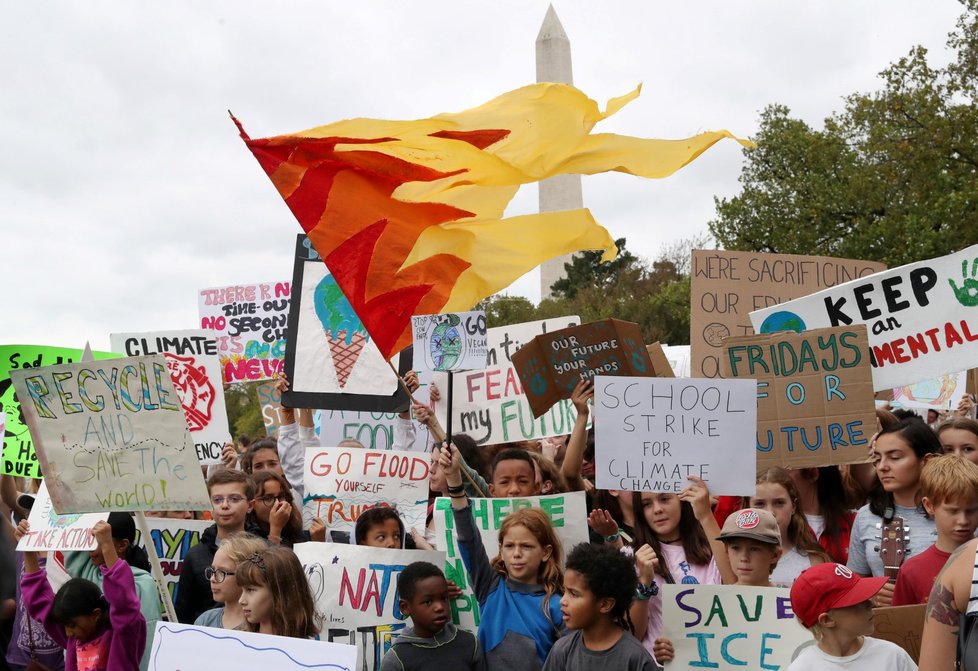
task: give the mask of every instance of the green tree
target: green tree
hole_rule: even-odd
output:
[[[254,437],[266,435],[265,428],[257,393],[258,383],[240,383],[231,385],[225,392],[225,399],[229,423],[229,429],[233,438],[243,434]]]
[[[494,295],[481,300],[473,309],[485,311],[488,324],[492,327],[521,323],[538,319],[536,308],[530,300],[522,296]]]
[[[614,241],[619,250],[618,255],[612,262],[601,263],[602,251],[585,251],[574,255],[572,262],[564,264],[566,276],[552,284],[551,291],[555,298],[574,299],[580,290],[588,287],[605,288],[612,286],[619,280],[619,275],[630,271],[640,261],[626,249],[626,238],[620,238]]]
[[[755,149],[745,150],[746,161],[741,176],[742,193],[730,199],[716,199],[717,215],[709,227],[718,242],[727,249],[827,255],[876,260],[898,265],[945,254],[978,241],[978,23],[978,0],[965,0],[965,10],[948,42],[957,57],[947,68],[930,67],[925,49],[917,47],[879,74],[884,86],[877,92],[848,95],[843,110],[827,118],[821,130],[791,117],[789,109],[781,105],[770,105],[761,114]]]

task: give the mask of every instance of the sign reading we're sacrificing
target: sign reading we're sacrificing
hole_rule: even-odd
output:
[[[729,338],[724,341],[723,376],[727,378],[749,378],[757,380],[757,429],[756,454],[758,470],[774,466],[798,468],[865,462],[870,438],[876,430],[875,406],[867,334],[864,326],[818,329],[800,333],[782,332],[765,335]]]

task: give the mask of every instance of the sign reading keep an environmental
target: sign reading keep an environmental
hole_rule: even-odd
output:
[[[61,514],[109,511],[184,510],[205,510],[211,508],[193,441],[189,432],[179,399],[161,354],[94,362],[84,362],[11,371],[10,375],[33,439],[55,509]]]
[[[539,417],[561,399],[569,399],[580,380],[591,380],[595,375],[618,376],[655,376],[653,365],[637,324],[613,319],[607,319],[539,335],[519,349],[512,359],[535,418]]]
[[[416,452],[368,450],[360,448],[331,448],[307,448],[304,475],[305,492],[303,501],[307,516],[322,518],[330,530],[353,532],[358,517],[363,511],[378,506],[396,507],[407,532],[413,527],[422,530],[425,526],[429,490],[430,456]]]
[[[865,462],[870,438],[876,431],[875,406],[866,330],[863,325],[812,330],[799,333],[783,332],[766,335],[727,338],[724,343],[723,376],[727,378],[749,378],[757,380],[757,429],[756,454],[758,471],[770,467],[799,468]]]
[[[442,372],[466,370],[485,370],[488,352],[487,343],[487,324],[484,310],[471,312],[453,313],[411,316],[415,361],[415,368]]]
[[[827,257],[714,250],[692,250],[690,314],[691,370],[688,376],[714,378],[721,374],[720,362],[724,337],[755,334],[748,315],[752,311],[775,305],[884,270],[886,266],[880,263]]]
[[[454,373],[453,396],[451,407],[453,414],[453,432],[466,433],[479,444],[492,444],[534,439],[570,433],[576,419],[576,410],[568,399],[560,400],[539,418],[535,418],[512,360],[514,355],[523,345],[539,335],[579,324],[580,318],[571,316],[487,329],[488,348],[487,365],[485,370]],[[447,426],[447,374],[437,373],[432,377],[442,396],[434,407],[441,426]]]
[[[224,397],[220,363],[217,354],[217,344],[211,333],[200,330],[185,330],[164,332],[110,334],[110,342],[113,350],[128,357],[162,353],[185,415],[188,427],[194,439],[198,458],[205,465],[220,463],[221,450],[231,439]]]
[[[595,416],[595,462],[596,486],[600,489],[679,493],[690,484],[689,477],[696,476],[706,481],[713,495],[752,496],[755,490],[756,384],[754,380],[712,380],[680,378],[615,377],[599,376],[595,378],[594,412]]]
[[[671,641],[676,654],[668,667],[678,669],[709,668],[721,671],[739,671],[747,669],[785,670],[803,648],[815,644],[812,634],[798,623],[791,608],[788,588],[738,586],[734,585],[699,585],[667,584],[662,586],[662,635]]]
[[[750,318],[759,334],[792,329],[798,331],[831,326],[867,325],[873,369],[874,388],[879,391],[978,366],[978,244],[950,255],[903,266],[849,282],[784,304],[752,312]]]
[[[282,364],[285,353],[286,334],[291,293],[290,282],[268,282],[204,289],[199,292],[200,327],[214,332],[224,381],[229,383],[269,379],[282,370]]]
[[[59,551],[88,551],[96,548],[97,542],[91,530],[97,522],[107,520],[109,513],[95,513],[59,515],[54,509],[45,483],[42,482],[28,517],[30,532],[21,538],[17,546],[17,551],[34,551],[38,552]]]
[[[420,561],[428,562],[440,568],[445,566],[445,552],[378,548],[368,546],[309,542],[298,544],[293,548],[304,568],[318,611],[324,618],[321,639],[336,643],[345,643],[357,646],[358,668],[379,671],[381,661],[395,639],[408,623],[407,616],[400,611],[398,601],[397,578],[407,565]]]

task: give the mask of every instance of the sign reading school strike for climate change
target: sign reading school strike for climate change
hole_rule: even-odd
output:
[[[61,514],[109,511],[186,510],[207,510],[210,504],[193,441],[162,354],[95,362],[84,362],[11,371],[11,377],[34,443],[55,509]]]
[[[306,448],[304,478],[305,492],[303,501],[307,516],[320,517],[330,530],[353,532],[359,514],[368,509],[377,506],[396,507],[407,531],[413,527],[422,530],[425,526],[429,490],[430,456],[416,452],[354,448],[319,448]]]
[[[6,426],[3,436],[2,474],[22,477],[41,478],[42,476],[29,430],[23,419],[23,415],[9,376],[10,371],[72,362],[80,360],[84,351],[80,349],[31,345],[0,345],[0,411],[6,414]],[[92,352],[93,358],[99,360],[119,357],[111,352]]]
[[[163,332],[110,334],[110,342],[113,350],[127,356],[162,354],[180,400],[189,429],[194,439],[198,458],[205,465],[219,463],[222,447],[231,440],[223,390],[221,371],[216,342],[211,333],[199,329]]]
[[[782,332],[766,335],[727,338],[724,343],[723,376],[727,378],[749,378],[757,380],[757,429],[756,454],[758,471],[770,467],[799,468],[865,462],[870,438],[876,431],[875,407],[866,328],[862,325],[806,331],[802,333]]]
[[[324,616],[321,639],[336,643],[345,643],[357,646],[358,668],[379,671],[381,661],[395,639],[408,623],[398,604],[397,578],[406,566],[414,562],[423,561],[442,568],[446,565],[445,552],[378,548],[330,543],[299,543],[293,548],[304,568],[315,600],[316,610]]]
[[[625,377],[596,376],[594,397],[596,486],[601,489],[658,492],[681,492],[690,484],[689,475],[706,480],[712,495],[751,496],[755,491],[756,385],[755,380]]]
[[[492,559],[499,553],[498,532],[504,519],[517,510],[524,508],[538,508],[548,516],[561,543],[563,551],[561,565],[567,553],[577,544],[588,542],[587,509],[585,492],[568,492],[570,493],[519,498],[480,498],[470,499],[473,515],[488,557]],[[447,555],[446,577],[456,583],[464,593],[452,603],[453,621],[462,628],[475,632],[479,622],[478,602],[468,579],[456,533],[450,498],[440,496],[435,502],[433,516],[438,547],[445,547]]]
[[[452,313],[412,316],[412,325],[415,368],[442,372],[468,370],[485,370],[488,355],[487,342],[487,324],[484,310],[471,312]]]
[[[803,330],[832,326],[866,324],[869,331],[874,387],[877,391],[910,384],[946,373],[968,369],[978,365],[978,244],[950,255],[899,267],[856,280],[780,305],[752,312],[750,318],[759,334],[787,330]]]
[[[512,360],[523,385],[523,390],[535,417],[539,417],[561,399],[569,399],[580,380],[591,379],[596,375],[655,376],[653,364],[637,324],[614,319],[607,319],[536,336],[517,351]]]
[[[720,361],[724,337],[755,334],[748,316],[751,311],[781,303],[884,270],[886,266],[880,263],[827,257],[714,250],[692,250],[690,334],[691,350],[691,377],[715,378],[721,374]]]
[[[470,435],[478,444],[492,444],[534,439],[571,433],[576,417],[576,411],[569,400],[561,400],[542,416],[535,419],[512,361],[513,355],[526,343],[541,334],[579,324],[579,317],[570,316],[487,329],[488,349],[486,370],[455,373],[451,408],[453,415],[453,431]],[[434,373],[433,380],[442,395],[435,405],[435,412],[442,426],[447,426],[447,373]]]
[[[202,289],[199,293],[200,327],[214,332],[224,381],[231,383],[269,379],[282,370],[291,293],[291,282],[281,281]]]
[[[666,584],[662,586],[662,635],[671,641],[676,655],[668,667],[677,669],[704,668],[734,671],[746,669],[784,670],[803,648],[815,643],[812,634],[798,623],[791,608],[788,588],[705,585]]]

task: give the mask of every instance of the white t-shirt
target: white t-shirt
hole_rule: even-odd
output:
[[[822,651],[817,644],[806,647],[789,666],[787,671],[829,671],[839,669],[874,669],[890,671],[917,671],[917,666],[907,652],[895,644],[887,641],[866,636],[861,649],[851,656],[839,657],[830,655]]]
[[[783,553],[780,559],[770,578],[771,582],[776,586],[790,587],[793,583],[803,571],[811,566],[811,558],[796,547],[787,552]]]
[[[820,539],[825,529],[825,521],[824,516],[821,515],[805,514],[806,521],[817,539]]]

